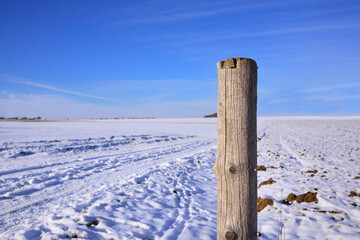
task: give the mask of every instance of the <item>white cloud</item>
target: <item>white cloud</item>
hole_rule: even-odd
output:
[[[184,35],[178,35],[177,37],[182,40],[175,42],[165,45],[171,47],[176,47],[194,44],[206,42],[215,41],[226,39],[236,39],[248,37],[253,37],[270,36],[281,35],[294,34],[308,32],[314,32],[332,30],[339,30],[359,28],[360,24],[328,24],[324,25],[317,25],[297,27],[267,30],[263,31],[249,32],[240,32],[242,33],[234,32],[224,32],[206,36],[202,35],[194,35],[190,40],[184,39]],[[172,38],[176,37],[173,34]]]
[[[149,16],[142,16],[129,17],[128,19],[111,22],[109,25],[117,25],[130,24],[145,23],[160,22],[175,21],[191,19],[206,17],[211,16],[218,15],[230,12],[235,12],[247,10],[252,9],[257,9],[265,7],[271,7],[277,4],[283,3],[286,1],[280,1],[268,3],[256,4],[247,5],[243,4],[239,4],[235,5],[230,3],[227,4],[226,1],[222,1],[220,5],[215,7],[211,9],[204,10],[204,6],[201,7],[194,7],[194,2],[190,2],[193,8],[189,8],[173,10],[164,10],[162,11],[158,9]],[[206,2],[206,5],[210,5],[210,2]],[[148,12],[151,12],[151,9],[148,9]],[[232,7],[222,7],[225,6],[230,6]],[[195,9],[198,8],[199,10]]]
[[[257,91],[258,99],[261,100],[268,98],[273,97],[277,94],[277,90],[272,88],[266,87],[261,87],[259,86]]]
[[[75,91],[58,88],[51,86],[34,82],[27,79],[17,77],[8,75],[0,74],[0,79],[10,82],[19,84],[32,86],[47,89],[58,92],[70,94],[80,96],[97,99],[114,102],[118,103],[122,103],[123,102],[114,99],[98,96],[83,93]]]
[[[134,104],[128,107],[121,107],[82,103],[57,95],[45,95],[23,94],[13,94],[9,93],[5,98],[0,98],[0,116],[7,117],[34,117],[41,116],[42,118],[53,119],[64,119],[68,118],[72,119],[91,118],[96,118],[105,117],[109,118],[120,117],[202,117],[202,116],[216,111],[216,100],[183,101],[163,102],[151,102],[143,104]]]
[[[360,94],[356,94],[352,95],[345,95],[329,96],[325,96],[321,95],[308,97],[304,98],[307,100],[315,100],[332,101],[343,101],[355,99],[360,99]]]
[[[281,98],[277,99],[269,100],[269,103],[272,104],[277,104],[287,102],[293,101],[295,99],[287,98]]]
[[[309,89],[300,90],[300,92],[306,92],[310,93],[311,92],[324,92],[336,90],[341,89],[345,89],[357,87],[360,87],[360,83],[350,83],[346,84],[339,84],[327,86],[317,88],[313,88]]]

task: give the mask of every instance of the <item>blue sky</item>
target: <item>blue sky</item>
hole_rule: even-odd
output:
[[[250,57],[258,62],[258,115],[360,115],[360,0],[238,1],[157,1],[96,1],[88,0],[20,1],[0,1],[0,116],[6,117],[39,116],[50,119],[110,117],[199,117],[216,111],[217,91],[216,62],[232,57]]]

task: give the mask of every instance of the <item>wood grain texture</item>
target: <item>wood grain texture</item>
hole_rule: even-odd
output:
[[[255,61],[247,58],[232,58],[218,63],[218,90],[217,155],[214,170],[217,180],[217,239],[256,239],[257,227],[257,174],[255,170],[257,166],[257,133],[256,129],[257,105],[257,65]]]

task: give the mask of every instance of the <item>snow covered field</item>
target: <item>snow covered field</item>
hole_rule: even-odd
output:
[[[216,239],[216,182],[212,169],[216,154],[216,119],[152,119],[148,120],[99,120],[71,122],[0,122],[0,239],[67,239],[72,238],[95,239]],[[286,118],[265,117],[258,120],[258,165],[264,165],[266,171],[258,171],[259,197],[273,199],[273,205],[266,206],[258,215],[258,229],[262,235],[259,239],[277,239],[281,235],[286,239],[360,239],[360,117],[321,118],[317,117]],[[309,192],[314,193],[317,199],[312,202],[284,201],[290,193],[300,195]]]

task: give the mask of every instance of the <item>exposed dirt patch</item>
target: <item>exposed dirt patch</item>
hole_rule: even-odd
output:
[[[66,236],[64,237],[69,238],[79,238],[81,237],[77,234],[66,234]]]
[[[345,214],[346,216],[346,213],[339,211],[328,211],[328,213],[337,214]]]
[[[85,226],[89,227],[94,226],[92,225],[97,226],[100,222],[100,221],[96,219],[97,220],[94,220],[85,224],[87,225]]]
[[[342,214],[347,215],[345,212],[334,210],[329,211],[323,210],[318,209],[320,208],[315,208],[313,209],[317,212],[323,213],[338,214]]]
[[[349,197],[357,197],[355,196],[360,197],[360,193],[358,193],[354,191],[350,191]]]
[[[257,167],[257,171],[266,171],[266,167],[263,165],[261,165]]]
[[[276,183],[276,181],[271,178],[269,179],[268,180],[261,183],[260,182],[259,188],[264,185],[270,185]]]
[[[318,201],[317,196],[316,198],[317,193],[307,192],[307,193],[299,195],[296,195],[292,193],[290,193],[286,199],[282,201],[285,204],[290,204],[295,201],[298,203],[306,202],[308,203],[313,202],[318,203]]]
[[[296,195],[292,193],[290,193],[287,198],[286,201],[291,202],[292,202],[296,199]]]
[[[343,221],[344,219],[342,216],[340,219],[334,218],[336,217],[331,217],[331,219],[336,220],[338,220]]]
[[[266,209],[266,206],[271,205],[272,207],[273,203],[273,200],[269,198],[264,198],[258,197],[257,202],[257,212],[261,212],[265,207]]]

